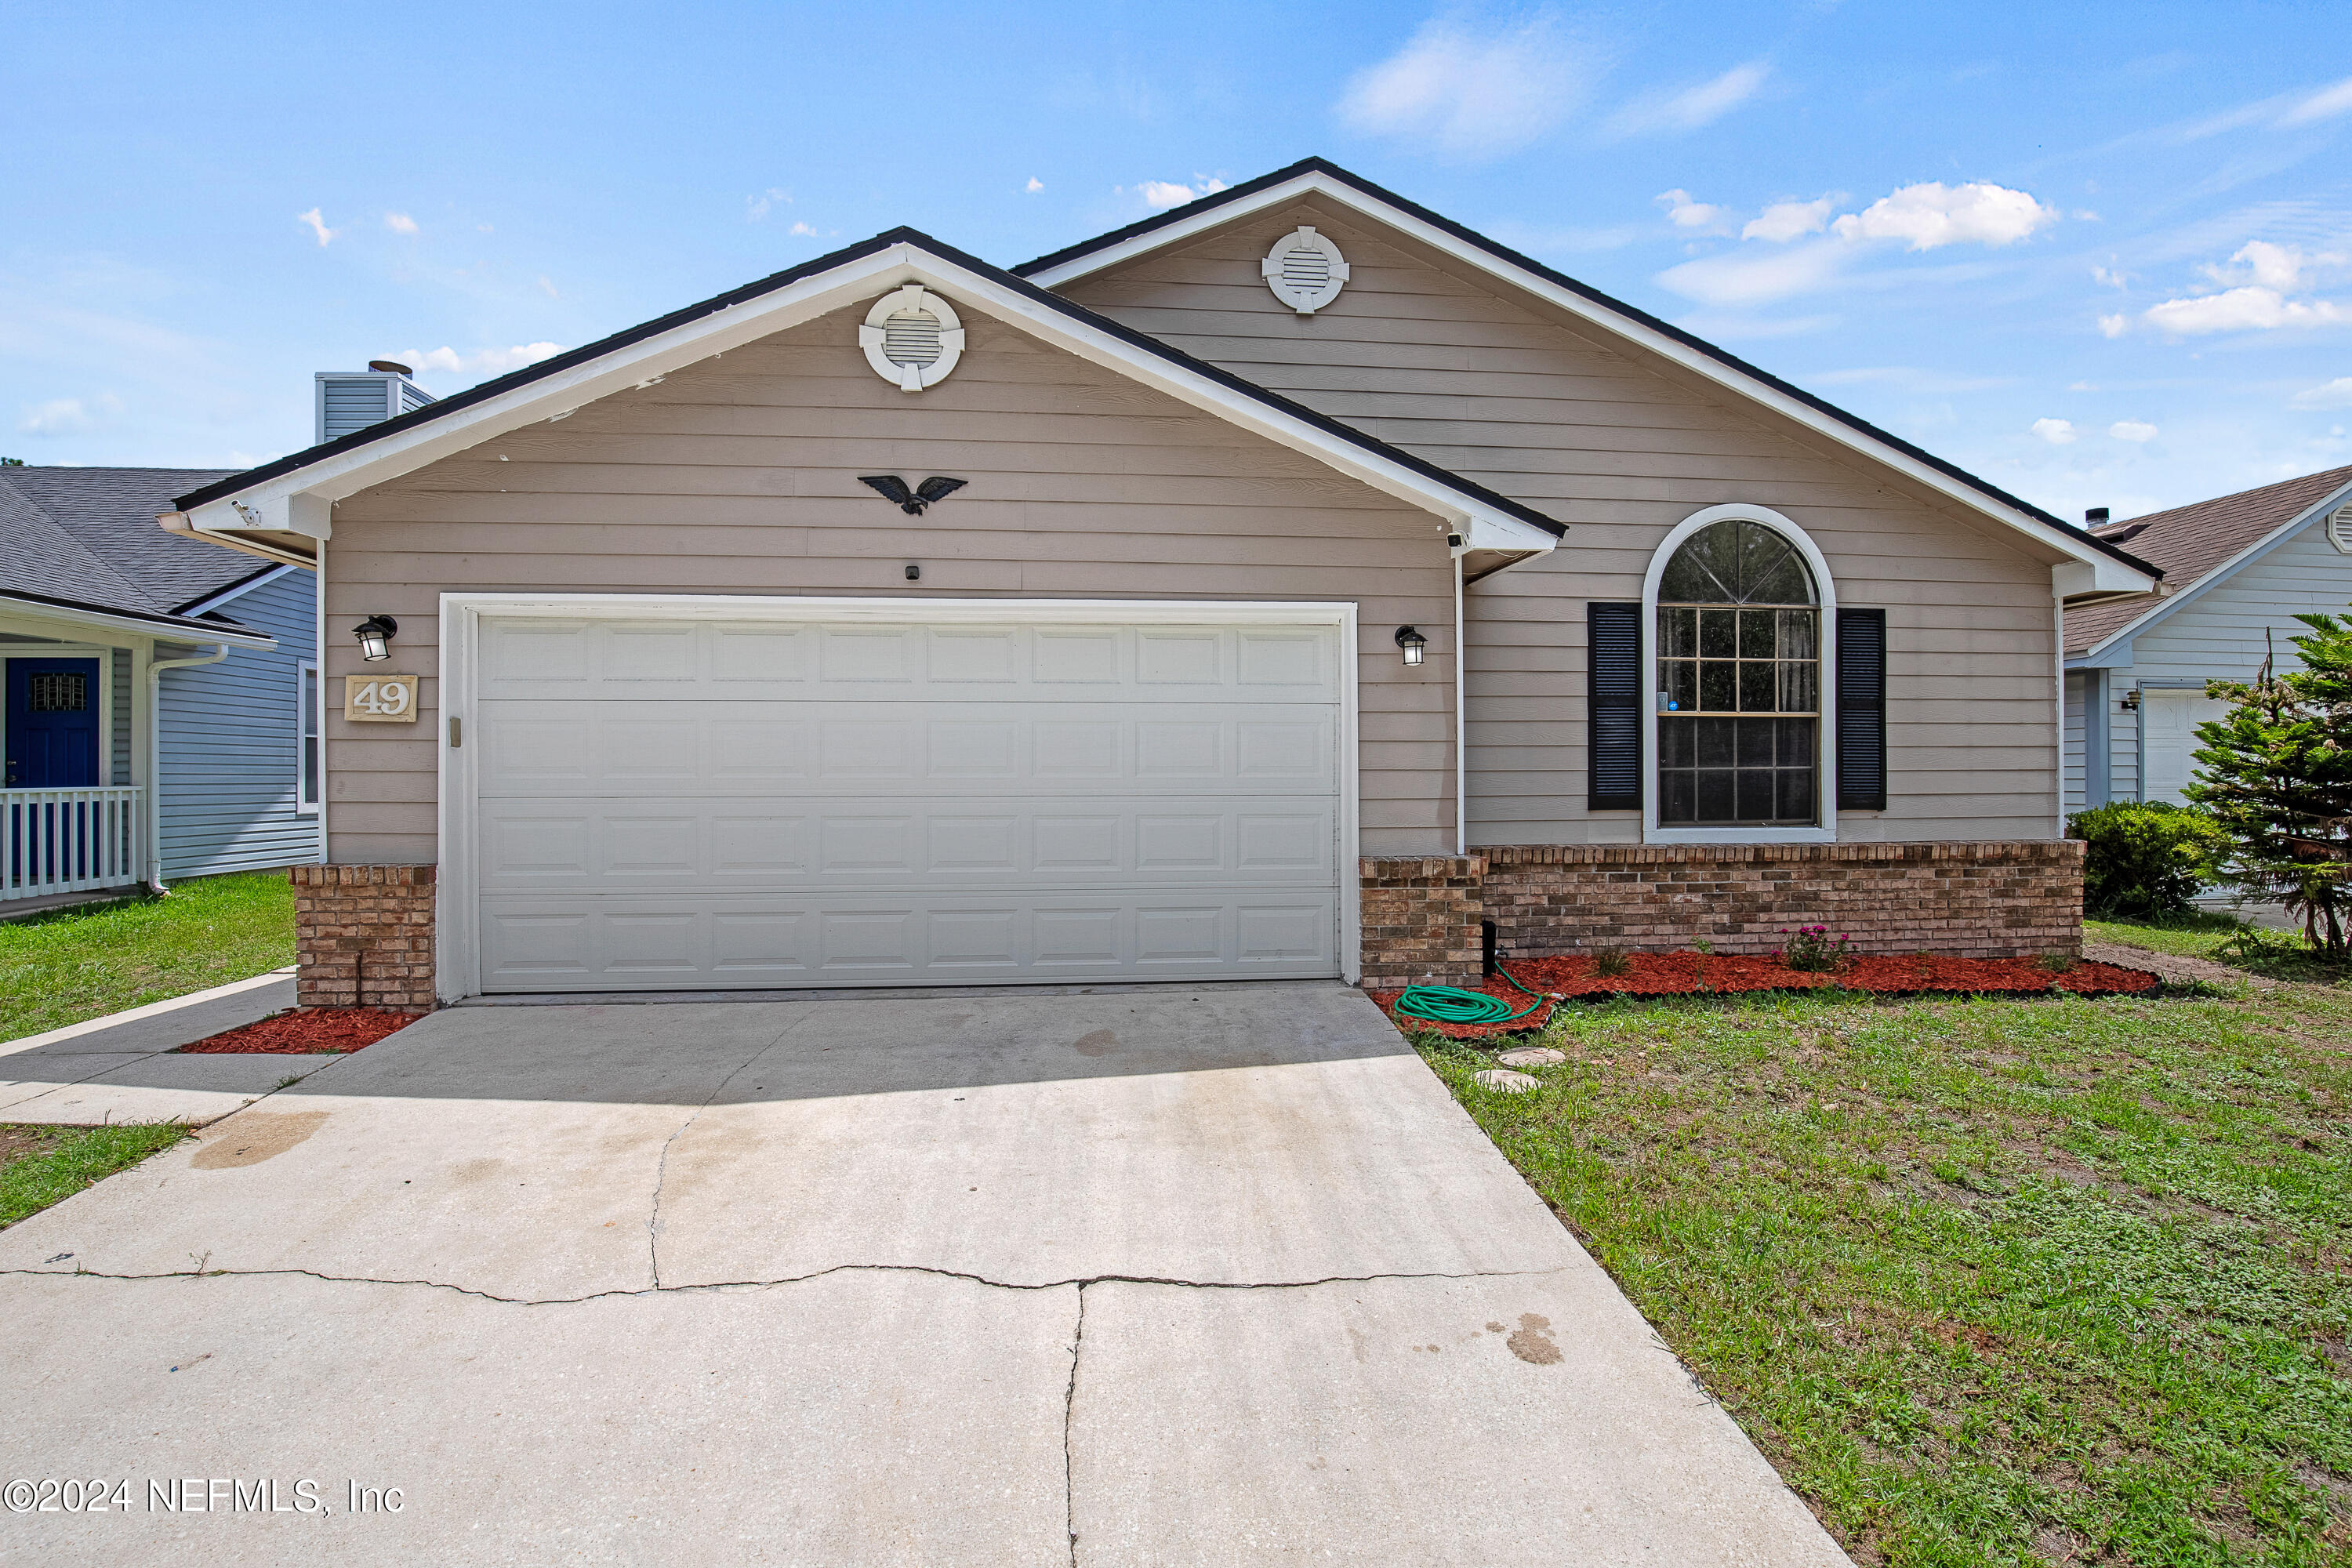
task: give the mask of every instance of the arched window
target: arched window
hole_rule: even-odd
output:
[[[1810,828],[1821,823],[1822,593],[1803,550],[1776,528],[1743,516],[1706,521],[1674,548],[1654,584],[1656,821],[1658,828]]]

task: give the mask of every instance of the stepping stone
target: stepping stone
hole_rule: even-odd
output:
[[[1474,1080],[1482,1087],[1500,1092],[1513,1094],[1524,1093],[1539,1087],[1539,1080],[1526,1073],[1498,1069],[1484,1069],[1474,1074]]]
[[[1498,1054],[1496,1060],[1507,1067],[1518,1068],[1562,1063],[1567,1059],[1563,1052],[1549,1047],[1531,1047],[1512,1049]]]

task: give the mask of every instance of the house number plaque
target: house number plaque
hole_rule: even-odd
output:
[[[416,722],[418,677],[413,674],[346,675],[344,717],[351,721],[394,722]]]

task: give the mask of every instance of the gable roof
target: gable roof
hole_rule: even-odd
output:
[[[177,498],[176,508],[195,529],[245,534],[275,530],[324,536],[331,502],[511,429],[561,416],[584,404],[908,282],[922,282],[960,304],[969,301],[1023,330],[1313,457],[1392,496],[1464,522],[1473,546],[1522,552],[1548,550],[1567,530],[1542,512],[1099,314],[913,229],[902,226],[312,448],[194,488]]]
[[[2068,657],[2087,654],[2179,609],[2191,592],[2211,587],[2253,558],[2264,542],[2309,521],[2317,510],[2329,510],[2352,485],[2352,467],[2341,467],[2112,524],[2099,531],[2163,568],[2169,595],[2162,598],[2137,597],[2066,611],[2063,645]]]
[[[1051,289],[1308,194],[1318,194],[1465,260],[1806,425],[1995,519],[2095,565],[2092,581],[2077,591],[2142,593],[2162,574],[2154,564],[1643,310],[1611,297],[1320,158],[1311,158],[1015,267],[1012,271]],[[2109,562],[2124,571],[2097,569]]]
[[[214,544],[167,533],[155,527],[155,516],[179,489],[220,479],[224,470],[129,468],[12,467],[0,469],[0,595],[47,606],[95,612],[154,623],[162,629],[222,629],[261,636],[223,616],[200,622],[201,611],[227,590],[276,569]]]

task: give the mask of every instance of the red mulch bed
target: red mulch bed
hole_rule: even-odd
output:
[[[177,1048],[183,1053],[337,1054],[353,1052],[383,1038],[422,1017],[423,1013],[363,1007],[315,1007],[292,1009]]]
[[[1835,973],[1796,972],[1769,955],[1737,956],[1681,952],[1668,954],[1631,953],[1628,972],[1603,978],[1591,955],[1516,961],[1506,966],[1529,990],[1570,999],[1602,1000],[1616,997],[1837,988],[1884,995],[1931,994],[2021,994],[2063,991],[2087,996],[2148,993],[2161,983],[2150,973],[2087,960],[2053,974],[2032,958],[1976,959],[1934,955],[1873,955],[1851,957]],[[1549,1000],[1528,1016],[1506,1025],[1453,1025],[1396,1016],[1391,1009],[1401,991],[1375,991],[1370,994],[1402,1027],[1465,1039],[1538,1030],[1549,1021],[1553,1007]],[[1464,988],[1486,992],[1518,1007],[1530,999],[1498,975]]]

